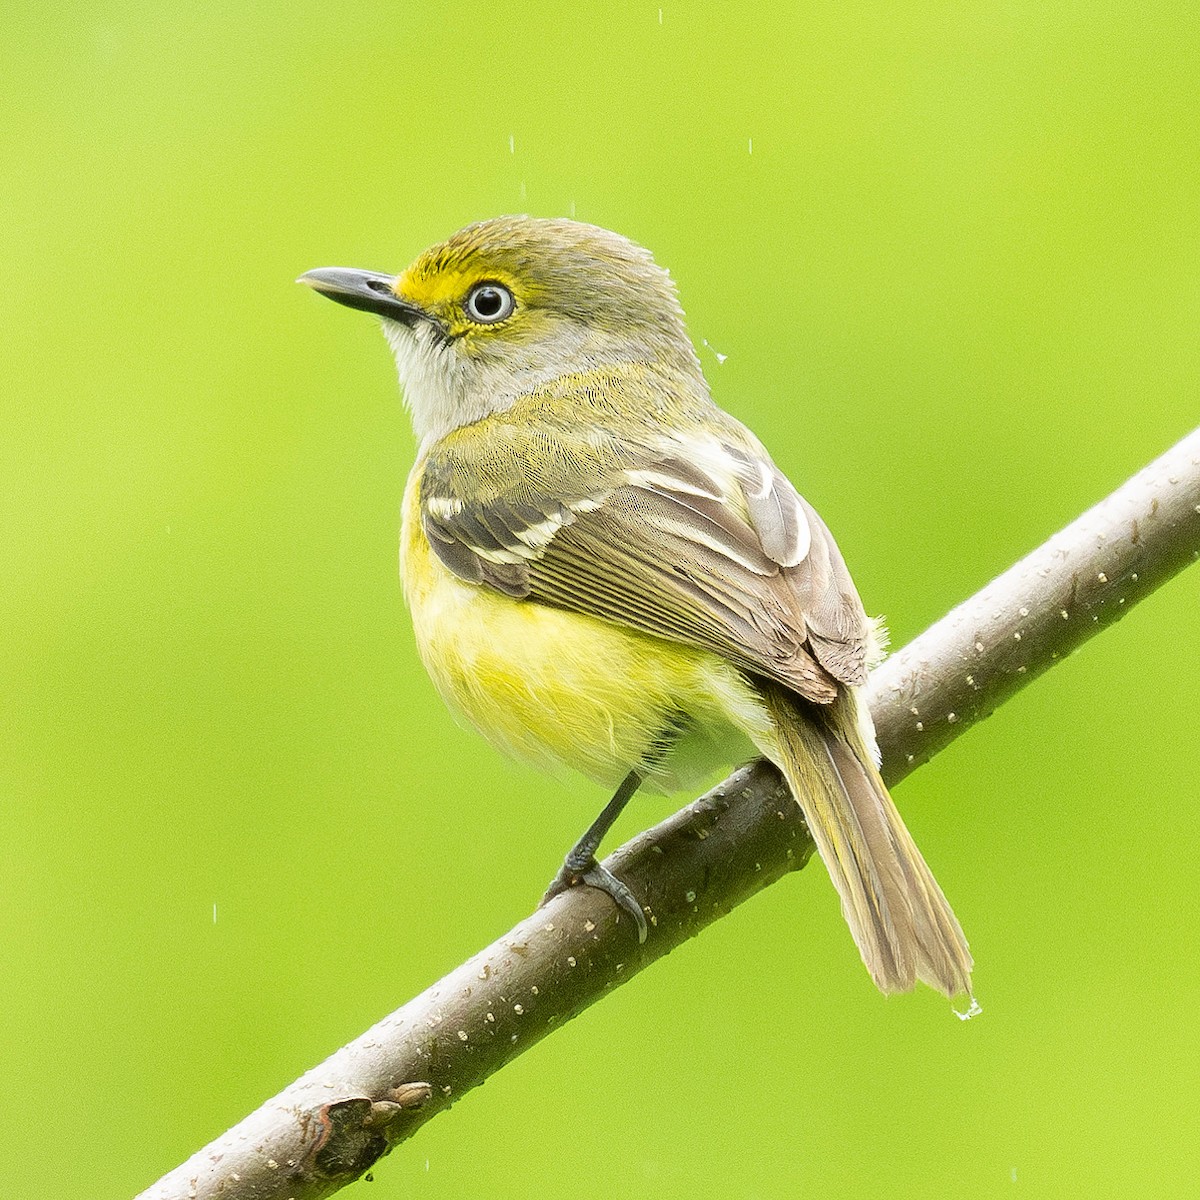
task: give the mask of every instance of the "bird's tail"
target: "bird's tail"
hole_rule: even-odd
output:
[[[873,761],[872,753],[859,727],[856,695],[848,688],[831,706],[804,705],[779,684],[764,680],[759,684],[777,734],[777,745],[760,747],[783,773],[801,808],[820,854],[840,896],[842,911],[869,972],[881,992],[911,991],[917,978],[951,997],[970,995],[972,959],[959,923],[902,820]]]

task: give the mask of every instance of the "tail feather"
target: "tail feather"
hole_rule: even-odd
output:
[[[781,686],[765,681],[760,685],[778,737],[777,747],[762,747],[783,772],[797,799],[840,898],[843,913],[870,974],[882,992],[910,991],[918,979],[949,996],[969,994],[972,961],[962,929],[902,820],[875,765],[858,727],[855,694],[847,689],[831,706],[802,706]]]

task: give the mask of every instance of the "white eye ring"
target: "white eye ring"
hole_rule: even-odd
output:
[[[482,324],[495,324],[508,318],[515,310],[515,299],[510,291],[499,283],[489,281],[478,284],[471,289],[465,301],[465,312],[472,321]]]

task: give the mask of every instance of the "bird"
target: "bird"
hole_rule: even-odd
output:
[[[869,618],[828,527],[746,426],[713,402],[673,281],[646,249],[617,233],[575,220],[518,215],[480,220],[425,251],[400,273],[321,267],[299,278],[326,298],[380,317],[419,444],[402,505],[401,575],[421,660],[444,701],[502,751],[550,769],[567,766],[615,792],[563,863],[545,897],[583,883],[606,891],[646,939],[646,914],[628,887],[595,860],[602,837],[640,786],[672,791],[756,753],[777,766],[803,814],[869,975],[883,993],[909,991],[919,980],[950,997],[970,995],[973,962],[959,922],[897,811],[880,774],[878,749],[862,689],[881,646],[880,626]]]

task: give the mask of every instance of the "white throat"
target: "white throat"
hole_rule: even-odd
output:
[[[385,318],[381,326],[394,355],[405,402],[423,450],[457,428],[510,408],[519,397],[563,375],[607,363],[641,357],[644,348],[636,343],[624,344],[580,325],[562,327],[550,352],[544,345],[507,346],[490,355],[486,351],[468,355],[461,347],[444,343],[435,327],[422,321],[411,327]]]
[[[478,420],[498,408],[482,404],[480,399],[488,393],[480,384],[479,373],[475,365],[440,343],[436,329],[422,321],[411,327],[384,318],[381,328],[394,356],[405,403],[410,412],[415,433],[423,448],[461,426]]]

